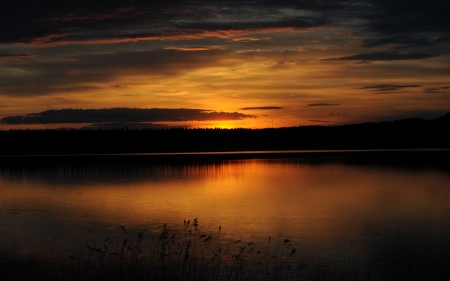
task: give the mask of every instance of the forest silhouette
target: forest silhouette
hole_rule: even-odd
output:
[[[443,116],[429,120],[418,118],[413,118],[390,121],[364,123],[335,126],[308,126],[256,129],[237,128],[233,129],[201,128],[122,129],[72,129],[50,130],[8,130],[0,131],[0,155],[34,155],[79,154],[134,153],[176,152],[209,152],[275,150],[359,149],[407,149],[430,148],[448,148],[450,143],[450,112]]]

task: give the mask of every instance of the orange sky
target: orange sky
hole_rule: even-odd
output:
[[[410,10],[404,1],[384,5],[371,1],[328,4],[322,1],[268,1],[256,5],[250,0],[239,4],[222,1],[199,2],[191,1],[163,3],[158,1],[124,3],[112,1],[109,5],[68,1],[64,4],[50,3],[34,4],[25,0],[21,7],[13,3],[1,15],[9,28],[0,38],[0,118],[64,109],[143,108],[197,109],[221,112],[239,113],[253,117],[227,121],[207,120],[202,121],[188,120],[178,122],[162,120],[157,124],[226,128],[243,127],[253,128],[307,125],[331,125],[414,117],[433,118],[450,111],[450,31],[450,20],[443,13],[449,10],[449,3],[413,1],[420,9]],[[90,126],[85,124],[8,124],[3,120],[0,129],[31,127],[48,128]]]

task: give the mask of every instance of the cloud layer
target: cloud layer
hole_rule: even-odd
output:
[[[273,106],[264,106],[260,107],[250,107],[240,108],[240,110],[276,110],[283,109],[283,107]]]
[[[430,58],[438,56],[438,54],[422,53],[408,53],[386,52],[377,52],[373,53],[365,53],[354,55],[328,59],[325,60],[341,60],[364,61],[385,61],[406,60],[416,60]]]
[[[185,117],[190,120],[236,120],[240,122],[223,122],[223,126],[292,126],[324,120],[337,123],[371,121],[393,116],[397,118],[419,114],[438,115],[450,108],[449,86],[450,82],[450,2],[435,0],[346,0],[340,1],[318,0],[244,0],[240,1],[218,0],[167,0],[99,1],[77,0],[53,1],[17,0],[4,2],[0,14],[0,96],[2,100],[0,116],[9,122],[38,122],[33,120],[55,120],[62,117],[51,116],[46,110],[54,108],[172,108],[211,109],[213,113],[190,113]],[[270,110],[270,117],[254,119],[231,111],[237,110]],[[330,106],[339,106],[339,111],[350,113],[330,116]],[[165,119],[180,120],[181,111],[177,111]],[[222,125],[217,122],[204,122],[209,126]],[[40,116],[24,114],[30,112],[41,112]],[[87,118],[87,110],[79,118]]]
[[[422,87],[419,85],[401,85],[385,84],[381,84],[379,85],[375,85],[365,86],[360,89],[368,89],[373,90],[380,93],[386,93],[397,92],[400,90],[402,90],[408,88],[415,88]]]
[[[20,0],[8,1],[0,11],[0,23],[4,28],[0,36],[0,42],[38,44],[79,42],[84,43],[104,41],[109,42],[152,40],[163,38],[177,38],[181,37],[194,38],[214,35],[229,37],[233,35],[254,33],[277,29],[289,29],[298,30],[335,25],[356,27],[367,34],[362,42],[364,46],[369,47],[396,44],[407,46],[428,46],[441,43],[449,39],[450,21],[448,15],[450,4],[444,1],[434,0],[401,0],[397,1],[377,0],[338,1],[316,0],[248,0],[236,1],[214,0],[208,1],[182,0],[172,0],[164,1],[154,0],[120,1],[116,0],[104,1],[71,0],[67,1],[43,1]]]
[[[29,58],[33,58],[37,57],[37,55],[26,52],[14,52],[12,53],[0,53],[0,59],[16,59]]]
[[[143,122],[178,121],[201,121],[212,120],[216,121],[223,120],[239,120],[247,118],[256,118],[255,116],[238,113],[219,112],[197,109],[171,109],[157,108],[147,109],[125,108],[112,108],[110,109],[73,109],[51,110],[38,113],[27,114],[26,116],[9,116],[1,119],[0,123],[7,124],[40,124],[63,123],[84,123],[123,122]]]

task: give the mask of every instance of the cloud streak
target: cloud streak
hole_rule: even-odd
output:
[[[325,60],[340,60],[363,61],[386,61],[407,60],[418,60],[430,58],[439,56],[437,54],[423,53],[407,53],[385,52],[376,52],[372,53],[363,53],[355,55],[324,59]]]
[[[35,72],[41,75],[15,75],[0,80],[0,95],[16,96],[48,95],[54,93],[59,93],[64,89],[82,90],[93,89],[97,83],[107,83],[111,85],[125,72],[129,75],[164,76],[172,76],[209,66],[221,59],[227,52],[223,50],[213,50],[207,51],[208,55],[204,56],[203,51],[178,51],[159,49],[152,51],[123,51],[87,54],[75,54],[59,59],[48,60],[34,59],[32,64],[26,66],[26,72]],[[10,62],[19,60],[6,60]]]
[[[365,86],[359,89],[368,89],[385,94],[388,93],[395,93],[401,90],[408,88],[415,88],[422,87],[419,85],[403,85],[385,84],[381,84],[377,85],[373,85]]]
[[[182,51],[210,51],[214,49],[217,49],[217,47],[166,47],[163,49],[167,50]]]
[[[121,129],[125,128],[132,129],[146,129],[175,128],[180,128],[193,127],[190,125],[182,125],[184,126],[178,125],[156,124],[151,123],[135,122],[134,123],[130,122],[116,122],[112,123],[94,123],[88,126],[82,128],[87,129]]]
[[[423,91],[426,93],[434,94],[437,93],[448,93],[450,91],[450,87],[446,86],[447,87],[428,87]]]
[[[283,8],[291,6],[287,3],[279,5],[271,1],[258,2],[250,1],[231,2],[227,1],[208,1],[207,4],[195,0],[144,1],[124,2],[115,0],[90,2],[92,1],[47,1],[36,3],[32,1],[10,2],[7,9],[3,9],[0,13],[0,25],[8,26],[0,36],[0,42],[8,43],[46,44],[71,42],[86,43],[100,41],[120,42],[138,40],[152,40],[172,37],[219,36],[239,32],[243,34],[250,32],[263,32],[268,29],[279,28],[308,28],[321,26],[327,23],[326,17],[302,15],[289,15],[283,12]],[[307,10],[316,10],[321,7],[308,5]]]
[[[249,118],[256,118],[255,116],[234,112],[220,112],[198,109],[177,109],[155,108],[150,109],[128,108],[112,108],[110,109],[73,109],[49,110],[38,113],[34,113],[23,116],[9,116],[1,119],[1,124],[39,124],[72,123],[84,123],[123,122],[137,122],[184,121],[209,121],[238,120]]]
[[[38,55],[27,52],[14,52],[12,53],[0,53],[0,59],[16,59],[29,58],[33,58],[38,57]]]
[[[367,34],[363,41],[363,45],[368,47],[395,44],[406,46],[428,45],[439,44],[439,38],[448,38],[450,27],[450,20],[447,15],[450,8],[450,4],[444,1],[408,0],[391,1],[363,0],[350,1],[298,0],[249,0],[235,1],[213,0],[209,1],[179,0],[120,1],[116,0],[106,1],[38,1],[23,0],[21,1],[9,1],[0,12],[0,25],[5,27],[0,36],[0,43],[23,43],[32,44],[100,42],[118,42],[161,39],[166,38],[197,36],[224,36],[265,32],[271,29],[302,30],[333,25],[338,26],[350,26]]]

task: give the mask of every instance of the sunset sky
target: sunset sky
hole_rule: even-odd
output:
[[[434,118],[450,111],[450,2],[441,0],[355,0],[351,1],[305,0],[202,1],[198,0],[133,1],[7,0],[0,11],[0,120],[0,129],[20,128],[99,127],[131,124],[151,127],[155,124],[231,128],[238,127],[257,128],[308,125],[332,125],[413,117]]]

